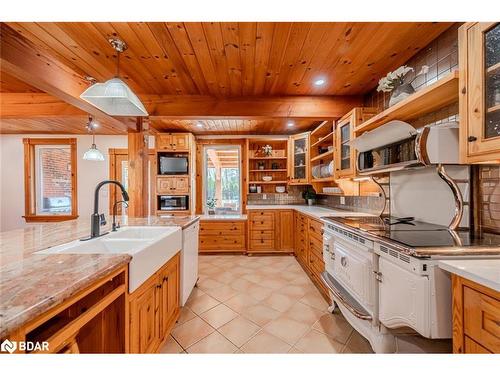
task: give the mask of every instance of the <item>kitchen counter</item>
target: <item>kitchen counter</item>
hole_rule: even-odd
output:
[[[241,214],[237,214],[217,215],[210,215],[206,214],[208,215],[202,215],[200,216],[200,220],[206,221],[207,220],[211,220],[218,221],[222,220],[235,221],[242,221],[247,220],[247,215]]]
[[[268,209],[275,210],[292,209],[304,214],[312,217],[318,219],[329,216],[332,217],[355,216],[373,216],[372,214],[363,212],[356,211],[351,211],[336,209],[329,208],[321,206],[295,205],[247,205],[247,210],[264,210]]]
[[[454,260],[442,260],[438,262],[439,267],[451,273],[453,273],[464,278],[485,286],[494,290],[500,293],[500,259],[456,259]]]
[[[4,337],[27,322],[66,300],[85,288],[131,261],[130,255],[80,254],[34,254],[38,251],[88,236],[90,232],[90,219],[80,219],[57,223],[48,223],[31,225],[25,228],[0,233],[0,337]],[[124,226],[176,226],[187,227],[199,220],[199,216],[173,217],[162,218],[154,216],[143,218],[130,218],[123,216],[118,221]],[[110,224],[101,228],[103,232],[110,230]]]

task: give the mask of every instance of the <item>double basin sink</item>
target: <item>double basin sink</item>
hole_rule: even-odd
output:
[[[129,264],[129,292],[133,292],[137,288],[160,268],[182,248],[182,229],[179,227],[174,227],[164,226],[160,227],[144,226],[129,226],[120,228],[116,231],[100,237],[86,241],[77,240],[37,252],[37,254],[127,254],[133,258]]]

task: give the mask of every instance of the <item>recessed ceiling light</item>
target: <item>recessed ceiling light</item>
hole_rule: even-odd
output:
[[[292,121],[288,121],[287,126],[289,127],[293,127],[294,126],[294,122]]]
[[[326,80],[324,79],[318,79],[314,81],[314,85],[319,86],[321,86],[325,84],[326,82]]]
[[[196,125],[197,127],[202,128],[203,126],[203,124],[201,122],[197,122]]]

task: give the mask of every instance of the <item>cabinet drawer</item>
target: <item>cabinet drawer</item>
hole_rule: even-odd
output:
[[[324,261],[315,254],[313,253],[309,253],[309,265],[312,271],[316,273],[318,275],[325,270],[325,266]]]
[[[265,239],[273,239],[274,237],[274,232],[270,230],[252,230],[250,233],[250,239],[258,240]]]
[[[322,223],[315,220],[310,219],[309,222],[309,232],[311,235],[315,235],[317,238],[321,239],[323,235],[323,225]]]
[[[244,235],[245,231],[245,222],[241,221],[232,221],[230,222],[226,221],[222,222],[202,221],[200,227],[200,235],[215,235],[213,236],[222,235]]]
[[[200,235],[199,240],[199,244],[200,250],[243,250],[245,247],[245,240],[244,236],[234,236],[230,235],[224,236],[212,236]]]
[[[274,214],[270,213],[269,214],[259,215],[251,215],[250,220],[251,230],[274,230]]]
[[[274,250],[275,248],[273,239],[250,239],[250,248],[253,250],[259,250],[263,251],[268,250]]]
[[[466,336],[465,337],[464,341],[465,347],[465,353],[470,354],[492,354],[491,352],[473,340]]]
[[[309,245],[310,249],[318,254],[322,254],[323,244],[323,242],[319,240],[315,237],[313,236],[309,236]]]
[[[477,291],[469,287],[465,286],[463,290],[464,294],[464,328],[465,334],[484,347],[495,353],[500,353],[500,301]]]

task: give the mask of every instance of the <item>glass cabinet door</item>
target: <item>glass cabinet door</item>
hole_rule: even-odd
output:
[[[485,106],[484,110],[485,114],[484,129],[484,138],[491,138],[500,136],[500,23],[488,29],[483,33],[484,43],[484,59],[485,81]]]
[[[350,139],[350,126],[352,125],[348,122],[340,126],[340,171],[344,171],[350,168],[351,163],[350,156],[350,147],[349,143]]]
[[[354,153],[352,148],[349,143],[353,136],[353,119],[356,118],[356,110],[353,110],[349,115],[339,121],[337,125],[336,136],[336,152],[334,160],[335,162],[335,178],[346,178],[353,177],[354,171]]]
[[[292,183],[308,183],[308,134],[301,134],[290,137],[291,151],[291,165],[290,178]]]
[[[463,142],[467,143],[467,149],[466,162],[494,161],[500,158],[500,23],[476,23],[466,29],[466,37],[461,47],[466,53],[466,97],[462,98],[466,104],[462,106],[461,119],[466,120],[467,134]]]

